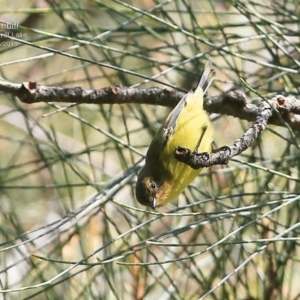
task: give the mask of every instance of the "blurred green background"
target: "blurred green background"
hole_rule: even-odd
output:
[[[300,249],[299,240],[299,133],[283,127],[270,126],[251,148],[232,160],[227,166],[217,166],[204,170],[175,202],[155,211],[150,211],[139,205],[134,196],[134,187],[141,160],[154,134],[169,112],[168,108],[151,105],[129,104],[93,105],[83,104],[43,117],[66,104],[62,103],[24,104],[11,95],[0,92],[0,299],[281,299],[300,299],[299,272]],[[241,86],[240,76],[260,94],[269,99],[278,93],[299,96],[299,1],[208,1],[186,0],[162,1],[5,1],[1,0],[0,24],[17,25],[15,29],[0,28],[7,36],[0,36],[0,76],[5,80],[17,83],[35,81],[43,85],[97,89],[114,85],[144,88],[153,86],[188,90],[196,84],[204,64],[210,59],[218,75],[208,95],[221,95],[229,90],[244,89],[249,101],[258,105],[262,99]],[[235,118],[213,114],[216,146],[228,145],[241,136],[251,123]]]

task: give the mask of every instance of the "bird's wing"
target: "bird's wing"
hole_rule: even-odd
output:
[[[158,157],[162,154],[165,147],[167,143],[170,139],[174,133],[178,118],[179,118],[180,114],[186,105],[189,97],[194,96],[193,94],[201,91],[201,96],[204,90],[206,92],[211,83],[212,83],[215,72],[212,68],[211,62],[207,62],[202,73],[198,84],[196,88],[189,91],[179,102],[176,106],[171,112],[167,118],[165,122],[156,134],[149,147],[147,155],[147,159],[150,160]],[[199,101],[203,101],[203,97],[199,97]]]
[[[212,70],[212,65],[210,61],[209,60],[206,64],[204,69],[202,73],[198,84],[196,88],[189,91],[180,101],[172,111],[169,115],[165,123],[162,128],[163,132],[164,141],[164,145],[169,140],[173,133],[175,129],[177,122],[179,116],[183,108],[186,106],[187,100],[190,95],[195,93],[198,89],[202,89],[203,91],[203,95],[206,93],[214,78],[215,74],[215,70],[213,68]],[[199,101],[203,101],[203,99],[199,99]]]

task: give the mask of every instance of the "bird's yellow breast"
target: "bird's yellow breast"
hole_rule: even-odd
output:
[[[187,148],[194,151],[200,139],[202,140],[197,150],[199,152],[211,152],[213,136],[213,128],[208,115],[203,108],[203,90],[199,88],[194,92],[190,92],[187,96],[185,105],[182,108],[176,121],[176,125],[163,150],[160,161],[171,176],[170,179],[171,189],[165,201],[168,202],[177,197],[196,176],[200,173],[201,169],[195,170],[189,166],[178,161],[174,156],[175,148],[180,147]]]

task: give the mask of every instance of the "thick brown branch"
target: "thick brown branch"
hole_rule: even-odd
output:
[[[79,87],[66,88],[60,87],[51,87],[39,85],[35,82],[26,82],[22,84],[17,84],[0,80],[0,91],[11,94],[18,97],[21,101],[28,104],[42,102],[58,102],[82,104],[82,103],[99,104],[121,104],[132,103],[158,105],[170,107],[174,107],[185,93],[154,87],[143,89],[113,86],[100,89],[86,89]],[[259,107],[255,105],[247,103],[246,96],[241,92],[230,92],[221,96],[207,97],[205,101],[205,109],[210,113],[217,113],[229,115],[250,121],[254,121],[259,112]],[[300,130],[300,101],[293,97],[286,97],[289,101],[285,103],[285,107],[281,110],[282,114],[282,119],[277,116],[274,111],[269,121],[269,124],[283,126],[283,119],[293,130]]]
[[[122,104],[129,103],[152,104],[166,106],[170,107],[175,106],[178,101],[183,97],[184,93],[153,87],[146,89],[141,89],[126,87],[111,86],[100,89],[84,89],[80,87],[65,88],[61,87],[51,87],[39,85],[35,82],[24,82],[22,85],[0,80],[0,90],[18,97],[22,102],[30,104],[41,102],[55,102],[74,103],[81,104],[85,103],[90,104]]]

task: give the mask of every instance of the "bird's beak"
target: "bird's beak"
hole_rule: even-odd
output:
[[[153,198],[152,203],[151,201],[150,206],[154,211],[156,207],[156,198]]]

